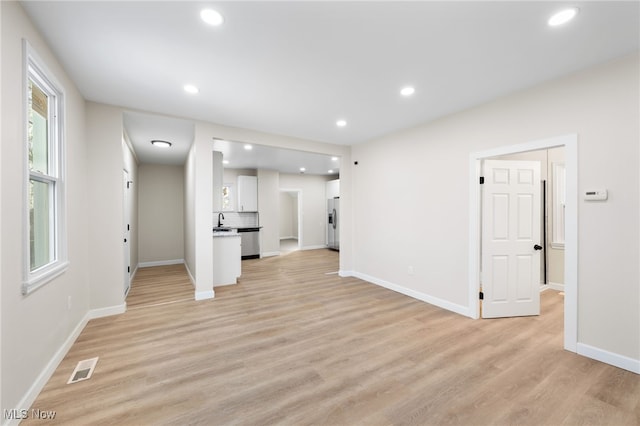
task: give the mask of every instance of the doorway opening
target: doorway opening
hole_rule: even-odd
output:
[[[565,196],[564,205],[564,230],[565,234],[564,243],[564,348],[573,352],[577,352],[577,306],[578,302],[577,291],[577,202],[578,198],[577,177],[577,134],[568,135],[497,148],[476,153],[470,154],[470,247],[469,304],[471,312],[473,318],[479,318],[479,304],[478,295],[481,283],[482,225],[482,200],[479,182],[483,160],[503,156],[510,156],[528,152],[543,150],[559,147],[564,147]]]
[[[300,250],[302,246],[302,228],[301,205],[302,191],[299,189],[280,189],[279,212],[279,224],[280,254],[285,254]]]

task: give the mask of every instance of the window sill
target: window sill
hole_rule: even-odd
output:
[[[70,262],[68,261],[59,261],[41,270],[34,274],[29,274],[29,277],[27,281],[23,282],[22,289],[22,294],[27,295],[61,275],[68,269]]]

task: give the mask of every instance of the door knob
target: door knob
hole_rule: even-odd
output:
[[[542,250],[543,248],[543,247],[537,244],[535,245],[534,246],[534,250]]]

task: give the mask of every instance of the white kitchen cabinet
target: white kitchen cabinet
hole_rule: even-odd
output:
[[[258,185],[256,176],[238,176],[238,183],[237,188],[238,200],[237,211],[244,212],[258,212]]]
[[[239,234],[236,233],[227,235],[213,235],[213,287],[219,286],[237,284],[237,279],[241,274],[241,238]]]
[[[329,199],[340,197],[340,181],[341,180],[337,179],[336,180],[332,180],[327,182],[326,185],[326,198]]]

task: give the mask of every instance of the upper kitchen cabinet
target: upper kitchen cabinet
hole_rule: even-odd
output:
[[[212,196],[212,211],[217,212],[222,210],[222,198],[223,176],[223,154],[218,151],[212,151],[212,189],[213,187]]]
[[[256,176],[238,176],[237,192],[238,198],[238,203],[237,210],[241,212],[258,212],[258,185]]]
[[[340,181],[341,180],[337,179],[336,180],[332,180],[327,182],[326,185],[326,197],[327,199],[331,199],[336,198],[340,196]]]

